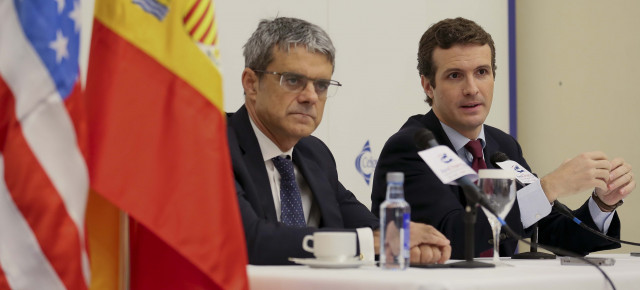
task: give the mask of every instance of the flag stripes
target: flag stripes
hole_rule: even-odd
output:
[[[6,283],[9,288],[30,289],[86,289],[89,281],[89,266],[84,237],[84,218],[89,178],[80,143],[82,115],[70,116],[67,108],[72,108],[76,114],[80,114],[83,106],[77,103],[81,96],[78,80],[78,27],[73,18],[77,16],[78,6],[23,0],[19,1],[1,1],[0,6],[0,132],[0,266],[0,289]]]
[[[183,19],[186,28],[194,39],[204,44],[215,45],[217,40],[217,25],[216,25],[214,9],[215,5],[212,0],[194,0],[188,12]]]
[[[6,269],[4,274],[8,285],[8,289],[14,288],[19,289],[65,289],[77,285],[73,282],[63,283],[47,259],[39,246],[37,239],[31,229],[14,202],[8,188],[3,180],[0,184],[0,233],[0,266]],[[5,175],[4,157],[0,153],[0,174]],[[0,285],[1,287],[3,278],[0,277]]]
[[[3,271],[2,270],[2,266],[0,263],[0,289],[9,289],[10,287],[5,277],[5,275]]]

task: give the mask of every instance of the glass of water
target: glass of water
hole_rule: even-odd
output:
[[[511,171],[500,169],[481,169],[479,172],[479,178],[478,185],[487,198],[499,217],[504,220],[511,209],[515,200],[516,191],[515,182],[515,174]],[[493,235],[493,262],[497,265],[507,265],[499,261],[499,247],[501,224],[497,218],[484,207],[481,207],[487,217],[492,229]]]

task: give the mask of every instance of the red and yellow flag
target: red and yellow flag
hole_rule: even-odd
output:
[[[209,0],[180,1],[160,0],[97,0],[86,91],[89,117],[89,169],[93,193],[88,210],[88,231],[93,275],[92,288],[111,287],[117,273],[114,268],[119,262],[114,253],[118,243],[116,223],[109,223],[117,214],[103,206],[107,201],[128,214],[132,221],[130,229],[130,289],[248,289],[246,273],[247,254],[229,157],[222,93],[222,79],[214,61],[217,57],[213,3]],[[198,25],[189,25],[189,20],[199,14]]]

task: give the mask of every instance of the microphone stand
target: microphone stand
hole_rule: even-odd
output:
[[[524,252],[516,254],[511,257],[513,259],[556,259],[556,255],[540,252],[537,251],[538,237],[538,226],[537,221],[533,226],[533,231],[531,239],[532,243],[529,252]]]
[[[482,268],[495,267],[495,264],[474,261],[475,252],[474,247],[474,241],[475,239],[474,234],[475,224],[477,216],[477,212],[478,202],[474,192],[475,189],[469,187],[469,185],[462,184],[461,187],[462,187],[468,202],[465,208],[464,220],[465,232],[465,250],[464,252],[465,260],[448,264],[452,268]]]

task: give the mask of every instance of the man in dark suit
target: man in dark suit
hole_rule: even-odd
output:
[[[418,54],[418,68],[423,88],[427,96],[426,101],[432,108],[427,114],[410,117],[400,130],[387,141],[382,151],[375,171],[372,195],[372,212],[377,213],[385,195],[385,174],[390,171],[401,171],[405,173],[405,197],[411,206],[412,220],[433,225],[452,241],[452,258],[460,259],[464,257],[464,231],[463,214],[467,201],[460,187],[443,184],[420,157],[414,139],[416,132],[425,128],[431,130],[439,143],[448,146],[470,165],[475,158],[480,159],[488,169],[494,166],[484,161],[500,151],[530,171],[519,144],[514,138],[498,129],[484,124],[492,103],[495,69],[495,48],[491,36],[475,23],[467,19],[459,18],[440,21],[429,28],[421,38]],[[620,222],[615,209],[635,187],[631,166],[620,158],[609,160],[603,152],[588,152],[580,155],[562,164],[559,168],[535,182],[519,189],[516,200],[506,219],[507,223],[520,234],[525,234],[537,222],[540,227],[540,242],[584,254],[589,252],[620,247],[619,243],[613,243],[589,233],[552,209],[552,203],[559,197],[571,195],[594,188],[593,195],[574,214],[588,225],[614,237],[620,237]],[[491,249],[492,233],[483,211],[478,211],[475,233],[475,255],[479,257]],[[512,238],[501,236],[500,256],[511,256],[516,252],[517,241]]]
[[[271,21],[263,20],[244,47],[245,68],[242,74],[242,83],[245,94],[245,104],[236,113],[228,115],[228,139],[248,250],[250,264],[288,264],[288,257],[312,257],[311,253],[302,250],[302,241],[304,236],[319,230],[347,230],[356,232],[361,257],[371,260],[379,245],[378,219],[339,182],[335,161],[330,151],[322,141],[310,135],[321,122],[325,101],[341,83],[330,79],[334,68],[335,50],[327,34],[317,26],[299,19],[289,18],[277,18]],[[411,223],[411,261],[422,263],[445,262],[450,256],[449,241],[430,225]]]

